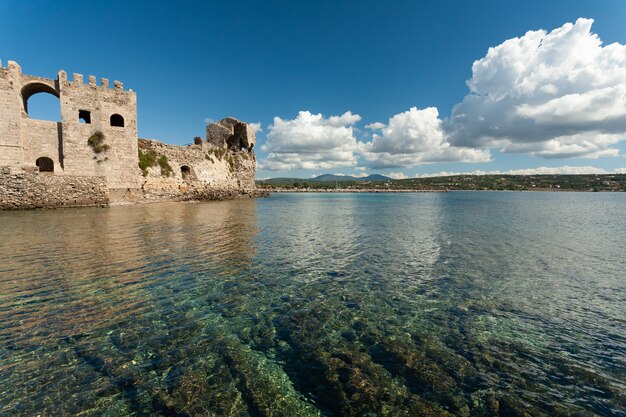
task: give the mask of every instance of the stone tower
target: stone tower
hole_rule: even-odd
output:
[[[13,170],[49,172],[55,175],[105,176],[109,188],[138,188],[141,176],[137,163],[138,148],[136,96],[132,91],[124,91],[122,83],[116,80],[112,88],[104,77],[98,84],[94,76],[89,76],[87,84],[81,74],[73,74],[71,82],[64,71],[58,71],[57,80],[23,74],[20,65],[10,60],[6,68],[0,64],[0,166],[8,166]],[[28,112],[28,99],[36,93],[49,93],[60,100],[61,122],[30,119]],[[102,132],[103,142],[107,146],[98,153],[87,142],[95,132]]]

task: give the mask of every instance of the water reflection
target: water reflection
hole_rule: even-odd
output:
[[[215,270],[226,275],[246,268],[255,254],[254,237],[256,230],[254,201],[241,201],[235,206],[229,203],[201,204],[168,204],[100,210],[73,210],[52,212],[4,214],[2,219],[7,225],[3,230],[0,249],[3,279],[0,283],[0,291],[6,298],[0,316],[3,326],[0,337],[11,337],[15,344],[15,330],[19,329],[22,338],[32,343],[41,343],[40,339],[90,331],[126,319],[128,315],[139,314],[159,296],[152,291],[156,279],[177,278],[189,271]]]
[[[0,415],[288,415],[618,415],[623,412],[626,356],[623,272],[626,265],[620,256],[626,225],[619,213],[624,202],[613,196],[492,193],[389,195],[280,195],[266,200],[187,204],[183,203],[111,208],[0,214]],[[609,223],[597,222],[597,217],[615,219]]]

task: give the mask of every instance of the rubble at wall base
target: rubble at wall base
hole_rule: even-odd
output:
[[[219,201],[246,198],[267,197],[271,194],[265,190],[257,189],[250,190],[227,188],[214,188],[210,186],[202,185],[181,186],[178,190],[172,189],[156,189],[152,190],[132,189],[115,189],[109,190],[111,205],[125,205],[180,201]]]

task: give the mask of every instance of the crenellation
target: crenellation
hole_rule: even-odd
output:
[[[111,89],[108,78],[101,78],[98,86],[95,75],[88,76],[88,84],[84,83],[83,74],[73,73],[71,83],[64,70],[57,71],[57,80],[22,74],[20,65],[10,60],[7,67],[0,70],[0,167],[7,167],[1,172],[43,174],[55,177],[102,178],[111,196],[131,196],[150,200],[219,198],[236,195],[254,195],[255,158],[252,147],[255,141],[254,130],[247,124],[233,118],[228,118],[207,127],[207,141],[199,141],[197,146],[184,147],[138,140],[137,123],[137,97],[131,89],[124,91],[122,82],[115,80]],[[61,121],[35,120],[28,117],[28,98],[39,93],[48,93],[58,98],[61,111]],[[170,170],[162,170],[163,161],[154,160],[142,175],[138,158],[141,148],[145,152],[150,150],[167,159],[171,165]],[[38,185],[36,190],[24,197],[28,201],[46,188]],[[36,183],[24,177],[23,182],[27,187]],[[0,192],[0,208],[7,197]],[[61,187],[64,182],[54,182]]]
[[[13,72],[17,75],[21,77],[22,75],[22,71],[21,66],[14,61],[9,60],[7,68]]]

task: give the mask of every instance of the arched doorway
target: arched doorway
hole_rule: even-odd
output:
[[[191,178],[191,168],[187,165],[183,165],[179,168],[181,169],[181,173],[183,180],[186,180]]]
[[[54,163],[51,158],[45,157],[41,157],[36,160],[36,166],[39,167],[39,172],[54,172]]]

